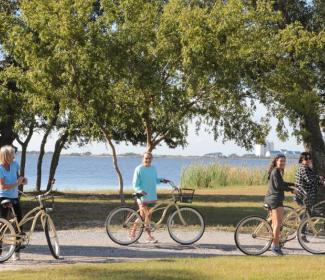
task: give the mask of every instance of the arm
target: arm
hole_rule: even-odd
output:
[[[307,199],[306,203],[307,207],[311,207],[312,205],[316,203],[317,197],[318,186],[320,182],[319,181],[318,176],[314,173],[312,169],[307,168],[303,168],[302,171],[301,176],[302,174],[303,179],[306,183],[306,185],[304,187],[307,193]]]
[[[290,186],[294,186],[294,183],[285,182],[279,170],[276,170],[273,175],[273,182],[275,186],[276,189],[283,191],[292,191],[292,188],[291,190]]]
[[[134,172],[133,179],[133,188],[135,191],[135,192],[139,193],[143,192],[141,185],[140,171],[137,167]]]
[[[17,187],[19,184],[18,180],[17,179],[16,183],[12,184],[5,184],[5,180],[4,178],[0,178],[0,189],[3,190],[9,190]]]
[[[306,183],[312,185],[318,185],[320,183],[320,179],[311,169],[307,168],[302,168],[302,176]]]

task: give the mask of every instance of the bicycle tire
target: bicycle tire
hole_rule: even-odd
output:
[[[180,207],[179,210],[182,215],[184,215],[185,211],[191,212],[198,220],[200,224],[197,226],[200,226],[198,232],[195,237],[189,240],[183,240],[179,238],[177,233],[175,231],[174,233],[174,228],[177,228],[177,224],[175,227],[175,223],[184,226],[184,225],[181,218],[180,217],[176,218],[178,213],[178,212],[177,208],[174,212],[172,212],[168,219],[167,224],[168,231],[171,238],[178,243],[182,245],[188,245],[192,244],[196,242],[203,236],[205,229],[205,223],[202,214],[197,210],[191,207]],[[186,231],[189,232],[194,228],[192,227],[197,225],[193,224],[194,220],[188,217],[185,219],[190,222],[189,226]],[[183,236],[187,234],[181,233],[182,237]]]
[[[238,249],[243,253],[247,255],[260,255],[268,251],[272,243],[272,229],[270,225],[267,220],[261,217],[257,216],[248,216],[243,219],[237,224],[236,229],[234,235],[235,243]],[[251,226],[247,225],[247,229],[242,231],[248,241],[252,240],[261,240],[265,239],[265,241],[259,243],[262,245],[256,244],[258,245],[252,244],[253,245],[246,244],[242,244],[244,243],[239,236],[241,233],[241,229],[244,224],[255,220],[256,224]],[[260,239],[256,239],[256,234],[252,233],[253,230],[257,230],[254,227],[259,227],[262,226],[264,231],[267,231],[262,233],[267,235],[262,238]],[[259,250],[257,249],[253,251],[248,250],[249,246],[256,248],[257,247],[263,247]],[[253,227],[251,230],[250,227]],[[250,237],[251,234],[251,239]]]
[[[144,229],[143,222],[142,218],[136,210],[130,207],[119,207],[112,210],[108,215],[105,222],[105,228],[108,235],[111,240],[116,243],[120,245],[127,246],[132,244],[136,242],[140,238],[142,234]],[[114,234],[114,229],[120,229],[123,235],[127,234],[125,240],[119,240],[115,233]],[[136,235],[131,237],[130,236],[128,230],[133,226],[137,227],[137,229]],[[136,224],[140,222],[141,224],[138,228]],[[124,223],[126,220],[128,223],[126,226]],[[129,221],[126,219],[130,219]]]
[[[0,251],[1,249],[0,259],[0,263],[2,263],[6,261],[12,256],[15,251],[16,247],[16,233],[14,228],[8,220],[1,218],[0,219],[0,240],[1,246]],[[5,239],[8,243],[8,251],[7,253],[3,255],[3,246]]]
[[[298,240],[303,249],[312,254],[325,254],[325,218],[321,216],[312,216],[314,217],[307,218],[300,224],[297,232]],[[317,235],[316,233],[317,230]]]
[[[44,229],[45,235],[47,242],[49,248],[52,255],[55,259],[59,259],[60,257],[60,248],[57,234],[53,221],[49,215],[46,215],[44,219]]]

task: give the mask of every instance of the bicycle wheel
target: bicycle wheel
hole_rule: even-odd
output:
[[[234,236],[236,245],[238,249],[242,252],[247,255],[260,255],[266,252],[270,248],[273,238],[272,229],[270,225],[264,218],[256,216],[250,216],[241,220],[238,224],[236,228]]]
[[[120,245],[129,245],[137,241],[141,237],[143,230],[143,221],[141,217],[137,211],[129,207],[122,207],[114,209],[110,212],[106,220],[105,225],[106,231],[111,240],[116,243]]]
[[[294,208],[288,206],[284,206],[284,213],[281,231],[281,239],[286,239],[285,242],[295,239],[298,227],[300,223],[300,218],[296,211],[295,212]]]
[[[193,244],[201,238],[204,232],[205,228],[205,224],[202,216],[197,210],[190,207],[180,207],[178,212],[177,208],[169,217],[167,223],[167,227],[170,235],[173,240],[180,244],[185,245]]]
[[[301,246],[307,251],[313,254],[325,254],[325,218],[320,216],[315,216],[310,218],[305,219],[300,225],[298,229],[297,236],[298,234],[298,240]]]
[[[2,218],[0,218],[0,263],[7,261],[10,258],[14,252],[16,247],[16,234],[14,229],[12,225],[6,220]]]
[[[58,238],[54,224],[51,218],[47,215],[44,220],[44,230],[48,246],[52,255],[55,259],[59,259],[60,255],[60,249],[59,245]]]

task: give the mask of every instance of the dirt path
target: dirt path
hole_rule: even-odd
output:
[[[172,240],[166,231],[155,233],[159,243],[155,244],[147,244],[143,243],[144,239],[140,239],[140,243],[129,246],[119,246],[111,241],[103,229],[97,229],[93,230],[76,230],[58,231],[59,236],[62,259],[58,260],[53,259],[47,246],[46,240],[43,232],[35,232],[29,246],[21,252],[21,260],[15,262],[10,260],[0,265],[0,270],[8,270],[28,268],[33,268],[42,266],[83,263],[106,263],[132,261],[140,261],[148,259],[180,258],[193,257],[225,256],[230,255],[243,255],[237,249],[234,243],[233,233],[225,232],[206,231],[203,237],[196,244],[189,246],[183,246],[179,245]],[[301,248],[297,241],[288,242],[284,251],[287,255],[307,254]]]

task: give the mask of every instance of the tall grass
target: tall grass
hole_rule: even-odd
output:
[[[227,165],[223,165],[215,163],[207,165],[201,164],[196,164],[190,165],[182,170],[181,179],[181,186],[191,188],[214,188],[226,186],[237,186],[267,185],[267,169],[263,168],[236,167]],[[286,168],[285,179],[289,181],[294,181],[294,176],[296,168],[295,166],[290,166]]]

